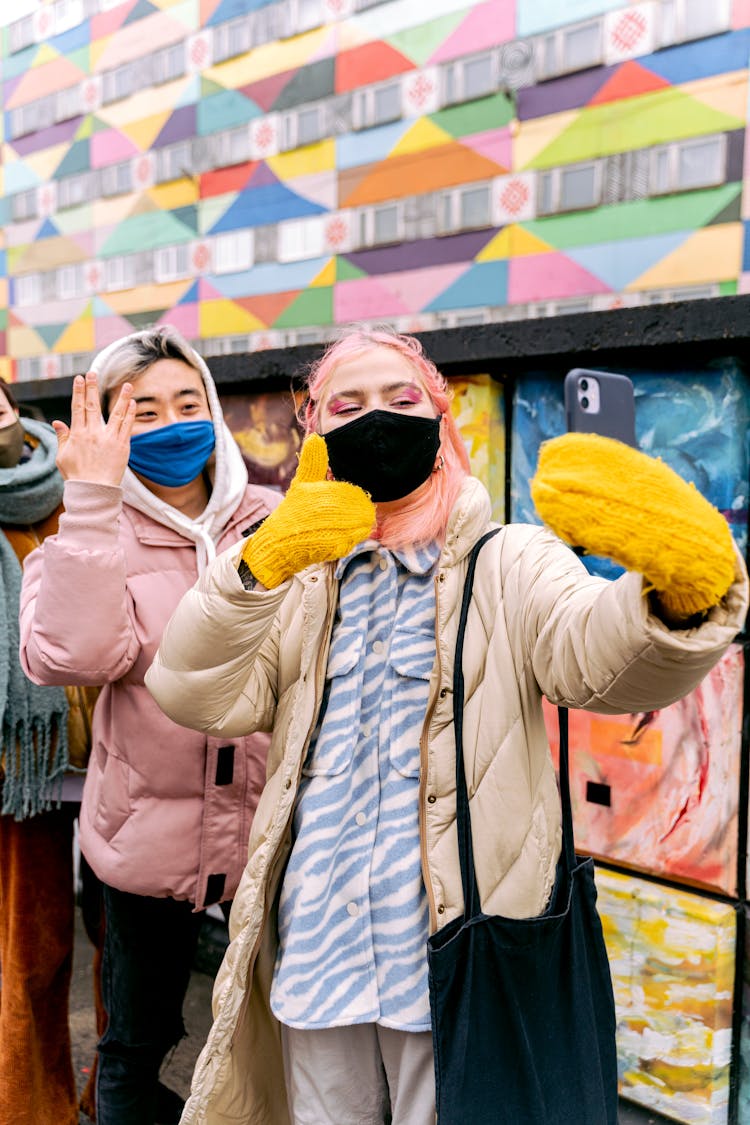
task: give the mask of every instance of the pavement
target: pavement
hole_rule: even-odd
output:
[[[226,942],[226,926],[210,917],[205,921],[184,1008],[184,1017],[187,1035],[164,1062],[161,1074],[161,1081],[184,1097],[188,1095],[194,1064],[211,1026],[211,995],[214,975],[221,959]],[[76,916],[76,938],[70,1008],[70,1021],[73,1050],[73,1060],[79,1091],[85,1086],[96,1048],[91,959],[91,948],[77,911]],[[671,1125],[668,1119],[623,1100],[620,1105],[619,1125]],[[89,1118],[82,1114],[79,1125],[90,1125]]]

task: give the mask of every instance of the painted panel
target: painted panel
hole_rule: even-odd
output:
[[[732,895],[737,893],[738,824],[744,660],[741,646],[734,645],[693,693],[662,711],[631,715],[603,716],[581,711],[569,711],[572,795],[577,849],[582,853],[678,881],[694,883]],[[558,751],[557,713],[545,700],[545,719],[555,762]]]
[[[597,872],[598,904],[610,961],[617,1012],[618,1069],[622,1096],[679,1121],[702,1125],[724,1125],[728,1119],[737,906],[599,868]]]
[[[470,458],[471,472],[487,487],[492,503],[492,519],[503,523],[505,519],[505,427],[503,386],[491,377],[483,374],[452,379],[450,384],[453,394],[451,409]]]
[[[750,907],[746,904],[744,908],[744,958],[742,982],[742,1012],[739,1041],[738,1076],[737,1125],[750,1125]]]
[[[688,371],[672,374],[631,372],[636,396],[636,430],[639,447],[648,454],[659,457],[698,488],[727,518],[738,546],[744,551],[747,540],[749,450],[750,378],[734,361],[726,360],[719,368],[703,371]],[[535,469],[541,442],[565,431],[561,375],[539,374],[519,379],[514,402],[511,462],[511,519],[539,523],[528,488]],[[620,572],[610,564],[585,559],[590,571],[611,576]]]

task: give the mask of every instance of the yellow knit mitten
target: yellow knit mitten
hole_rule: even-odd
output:
[[[690,484],[662,462],[613,439],[591,434],[569,433],[542,444],[536,474],[531,483],[531,497],[542,520],[563,540],[592,554],[609,557],[626,568],[643,574],[657,593],[666,610],[685,619],[718,603],[735,578],[735,554],[729,526],[723,516]]]
[[[254,576],[270,590],[312,563],[336,560],[345,556],[356,544],[367,538],[374,527],[376,519],[375,507],[366,492],[352,484],[327,480],[328,456],[324,439],[316,433],[307,437],[301,451],[298,468],[284,499],[246,543],[241,556]]]

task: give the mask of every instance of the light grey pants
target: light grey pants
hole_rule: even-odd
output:
[[[403,1032],[369,1024],[317,1030],[296,1030],[282,1024],[282,1042],[288,1104],[292,1125],[435,1125],[436,1114],[432,1032]]]

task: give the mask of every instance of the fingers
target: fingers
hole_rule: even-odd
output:
[[[299,483],[311,483],[325,481],[328,468],[328,457],[326,445],[324,440],[319,434],[311,434],[304,441],[300,455],[298,467],[292,484]]]
[[[125,440],[129,440],[131,433],[136,411],[136,404],[133,398],[133,386],[129,383],[124,383],[109,417],[108,428],[113,429],[117,436]]]
[[[71,425],[73,429],[85,428],[91,425],[101,424],[101,410],[98,393],[97,378],[95,372],[87,372],[85,378],[79,375],[74,378],[71,406]]]
[[[85,381],[83,376],[78,375],[74,377],[71,404],[71,422],[73,427],[76,428],[85,424],[84,419]]]
[[[98,390],[97,378],[94,372],[90,371],[86,373],[84,385],[84,399],[85,413],[87,421],[94,423],[101,420],[101,408]]]

